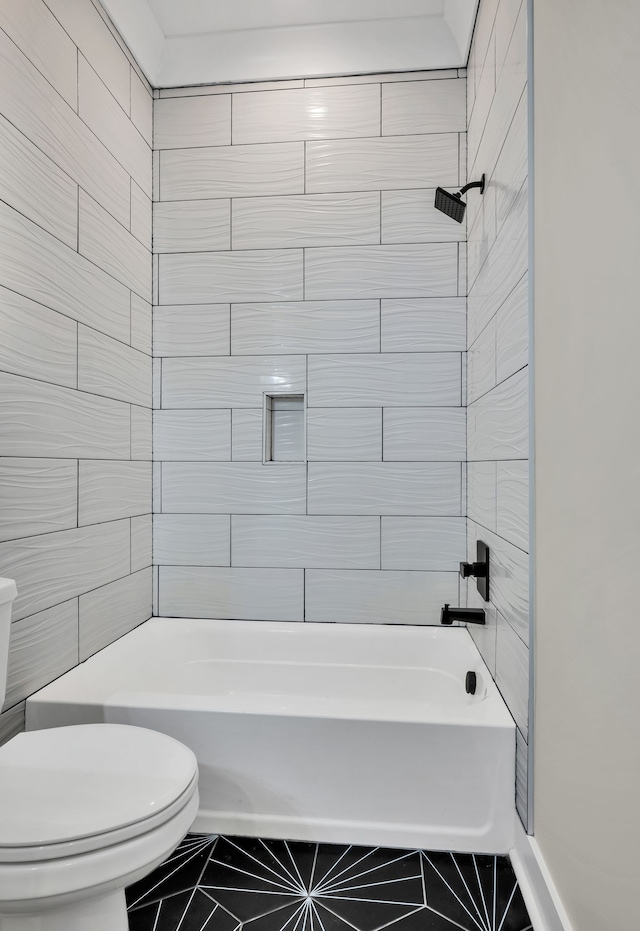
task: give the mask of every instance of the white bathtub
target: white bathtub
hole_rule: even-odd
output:
[[[200,761],[200,808],[195,831],[293,839],[495,853],[505,853],[512,844],[514,809],[515,726],[468,632],[462,629],[170,619],[154,618],[31,697],[27,703],[27,729],[100,721],[143,725],[172,735],[191,747]],[[465,675],[475,670],[478,682],[476,695],[465,693]]]

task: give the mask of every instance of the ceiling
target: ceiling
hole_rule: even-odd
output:
[[[466,63],[478,0],[99,0],[123,36],[153,86],[161,87],[244,81],[263,81],[292,78],[459,67]]]

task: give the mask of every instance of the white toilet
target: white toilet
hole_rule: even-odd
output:
[[[124,888],[149,873],[175,849],[194,821],[198,809],[197,764],[194,754],[179,742],[155,731],[122,725],[90,724],[21,733],[0,748],[0,931],[128,931]],[[12,580],[0,579],[0,707],[4,699],[12,603],[17,594]]]

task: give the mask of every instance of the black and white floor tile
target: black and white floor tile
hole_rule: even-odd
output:
[[[130,931],[381,931],[529,931],[532,927],[509,860],[505,857],[406,850],[190,834],[164,865],[127,890]]]

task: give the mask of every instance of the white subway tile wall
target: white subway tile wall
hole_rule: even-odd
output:
[[[491,604],[487,607],[491,623],[473,635],[517,723],[517,808],[526,827],[527,823],[527,780],[529,596],[529,536],[528,523],[529,449],[528,302],[527,105],[527,4],[521,0],[482,0],[468,70],[468,159],[471,181],[486,173],[488,186],[484,197],[468,196],[468,385],[467,389],[468,509],[468,558],[475,558],[476,540],[481,538],[491,546],[492,574]],[[468,604],[474,607],[482,605],[474,585],[468,584]]]
[[[154,251],[159,256],[154,310],[156,506],[153,559],[158,568],[160,614],[263,619],[436,624],[443,602],[459,603],[458,565],[466,553],[463,468],[466,458],[466,417],[463,392],[466,344],[466,227],[452,223],[432,208],[436,185],[456,185],[464,169],[466,80],[455,72],[385,76],[219,88],[163,89],[156,105],[157,180],[154,197]],[[306,462],[263,464],[263,394],[306,395]]]
[[[4,4],[0,13],[0,269],[0,575],[16,578],[19,590],[11,636],[8,691],[0,724],[0,742],[22,728],[26,697],[150,616],[152,588],[151,509],[151,295],[152,91],[92,0],[28,0],[17,4]]]

